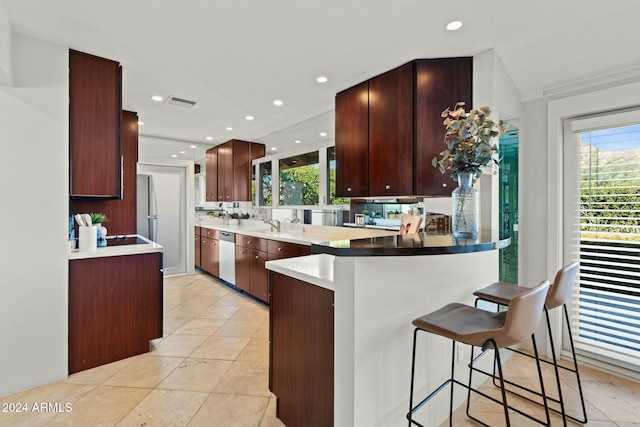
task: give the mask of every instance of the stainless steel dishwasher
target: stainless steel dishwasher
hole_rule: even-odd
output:
[[[220,278],[229,283],[235,285],[235,232],[219,231],[219,250]]]

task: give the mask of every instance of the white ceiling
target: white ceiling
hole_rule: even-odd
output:
[[[532,2],[505,0],[459,0],[453,3],[419,0],[135,0],[0,0],[0,7],[4,4],[14,31],[121,62],[123,69],[123,109],[137,111],[143,124],[140,135],[186,141],[182,147],[158,143],[154,148],[161,157],[183,150],[181,157],[194,158],[188,143],[198,143],[198,151],[233,138],[262,141],[280,151],[291,149],[305,126],[298,125],[286,132],[278,132],[304,122],[313,123],[313,132],[300,138],[303,144],[333,137],[334,93],[413,59],[473,55],[493,48],[502,59],[524,99],[536,98],[548,89],[627,70],[636,71],[640,65],[640,24],[640,2],[633,0],[539,0]],[[192,110],[149,100],[154,93],[166,97],[172,95],[198,102]],[[443,26],[454,18],[465,22],[461,30],[449,33]],[[320,74],[330,79],[322,85],[315,81]],[[329,137],[314,135],[324,126]],[[273,106],[275,98],[284,101],[284,106]],[[254,115],[255,121],[245,121],[245,115]]]

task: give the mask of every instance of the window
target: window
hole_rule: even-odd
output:
[[[279,159],[280,197],[279,200],[281,206],[286,206],[319,205],[319,184],[320,180],[319,167],[319,151]]]
[[[336,187],[336,168],[335,151],[335,147],[333,146],[327,148],[327,165],[328,185],[328,189],[327,193],[329,196],[329,205],[350,205],[350,199],[345,197],[335,197]]]
[[[272,206],[272,162],[259,163],[259,177],[258,204],[262,206]]]
[[[620,113],[576,119],[565,124],[565,243],[572,251],[571,258],[580,260],[580,270],[573,308],[572,325],[576,347],[596,357],[606,357],[610,362],[640,367],[640,141],[640,113],[635,110]]]

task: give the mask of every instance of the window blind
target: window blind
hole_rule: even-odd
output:
[[[622,362],[625,366],[632,365],[640,368],[640,112],[632,111],[612,115],[573,120],[570,127],[576,144],[576,158],[567,160],[576,162],[575,173],[576,184],[564,188],[572,188],[578,194],[568,194],[568,220],[573,232],[573,253],[579,257],[580,269],[572,311],[572,326],[576,348],[607,359]]]

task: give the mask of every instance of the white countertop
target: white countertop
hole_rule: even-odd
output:
[[[69,255],[69,260],[86,259],[102,257],[118,256],[149,253],[158,252],[162,252],[164,247],[139,235],[127,235],[127,237],[137,237],[147,242],[144,244],[136,244],[112,246],[98,247],[95,252],[87,252],[89,251],[80,252],[78,249],[70,250]],[[112,239],[117,236],[107,236],[107,239]]]
[[[398,234],[397,232],[385,230],[375,230],[360,228],[343,227],[321,226],[304,224],[291,224],[287,223],[282,225],[282,232],[271,231],[271,227],[261,221],[249,220],[242,220],[239,225],[232,225],[224,224],[220,221],[203,222],[196,225],[201,227],[242,234],[250,236],[306,245],[317,244],[323,242],[339,240],[345,240],[392,235]]]
[[[265,264],[267,269],[329,290],[334,290],[334,284],[333,280],[334,274],[334,264],[335,256],[326,254],[314,255],[276,260],[268,261]]]

